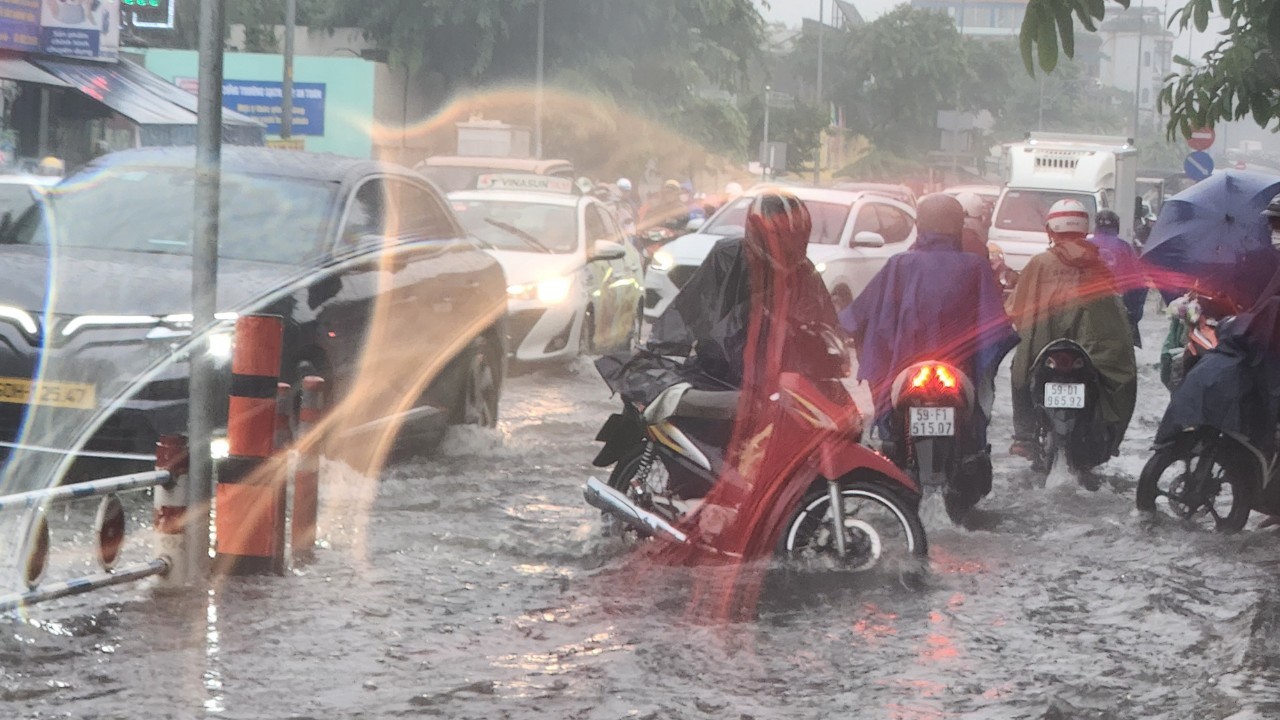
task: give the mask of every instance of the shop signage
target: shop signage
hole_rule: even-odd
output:
[[[120,0],[122,13],[126,16],[128,23],[137,28],[158,29],[172,29],[175,25],[175,0]]]
[[[0,49],[12,50],[111,62],[118,60],[119,44],[119,6],[115,0],[0,0]]]
[[[281,81],[227,80],[223,84],[223,107],[258,120],[266,124],[266,135],[279,135],[283,93]],[[298,136],[324,136],[324,124],[326,87],[324,83],[294,82],[292,134]],[[175,84],[193,94],[198,94],[198,81],[194,78],[176,78]]]

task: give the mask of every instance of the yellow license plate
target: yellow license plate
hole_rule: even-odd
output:
[[[82,409],[93,409],[96,405],[95,385],[86,383],[45,381],[37,383],[29,379],[0,377],[0,403],[20,404]]]

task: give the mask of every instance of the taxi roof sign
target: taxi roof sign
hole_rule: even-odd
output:
[[[481,174],[477,179],[476,188],[482,190],[513,190],[547,192],[551,192],[563,194],[572,194],[574,189],[573,183],[569,179],[551,176],[530,174],[504,174]]]

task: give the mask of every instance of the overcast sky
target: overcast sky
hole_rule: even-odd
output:
[[[766,6],[763,13],[767,21],[780,21],[792,26],[798,26],[803,18],[817,18],[818,12],[819,0],[757,0],[762,6]],[[903,2],[903,0],[852,0],[867,21],[873,20]],[[1191,40],[1193,53],[1198,54],[1208,49],[1219,39],[1214,33],[1225,26],[1225,22],[1214,15],[1207,35],[1196,34]],[[1168,2],[1161,0],[1137,0],[1135,4],[1160,7],[1170,14],[1183,4],[1183,0],[1172,0]],[[1186,55],[1188,50],[1188,35],[1180,35],[1174,50],[1176,54]],[[823,0],[826,4],[824,14],[829,20],[831,7],[830,0]],[[1121,9],[1117,6],[1108,3],[1108,15]]]

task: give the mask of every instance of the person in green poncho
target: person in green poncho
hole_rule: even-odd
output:
[[[1130,324],[1113,278],[1097,248],[1085,240],[1089,230],[1089,214],[1081,202],[1062,199],[1051,208],[1045,223],[1051,243],[1049,250],[1032,258],[1021,275],[1012,300],[1011,315],[1021,339],[1015,351],[1011,376],[1013,402],[1014,440],[1010,453],[1033,460],[1037,459],[1037,421],[1030,389],[1030,369],[1040,351],[1053,341],[1066,338],[1077,342],[1088,352],[1101,377],[1100,416],[1106,424],[1110,455],[1116,456],[1136,403],[1137,377]]]

